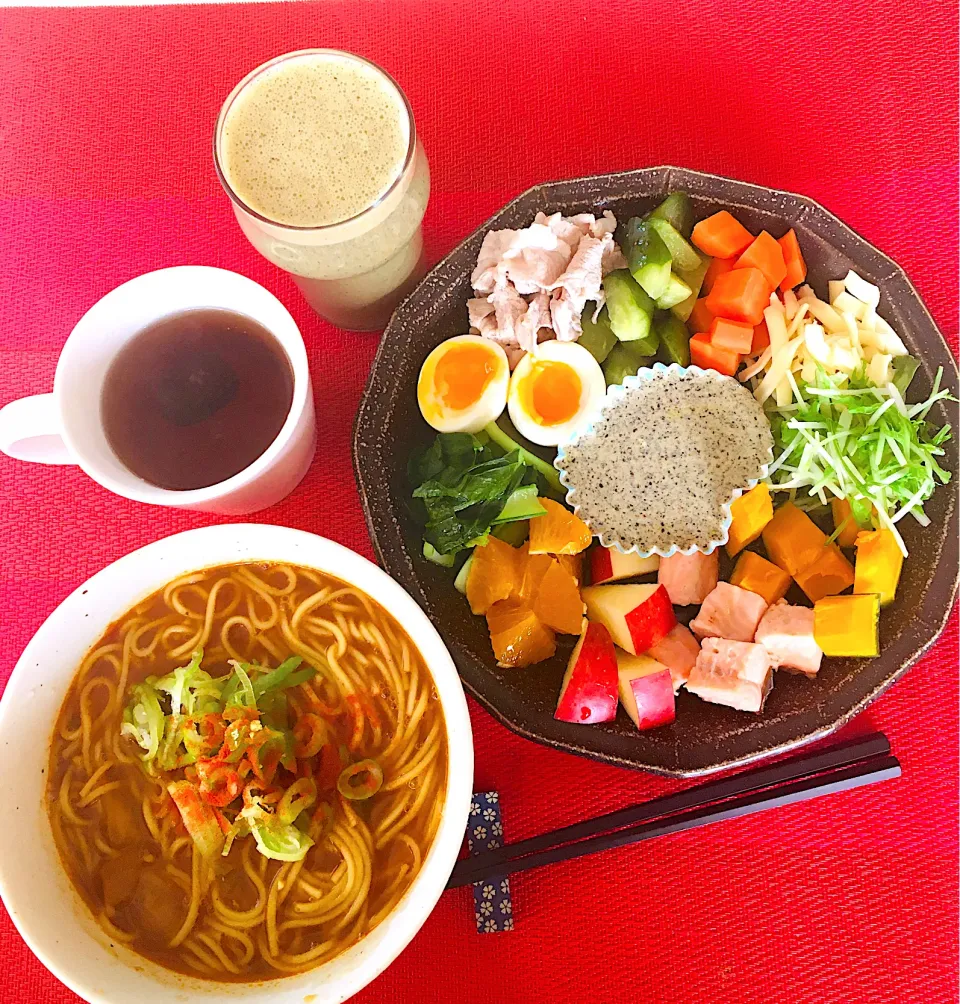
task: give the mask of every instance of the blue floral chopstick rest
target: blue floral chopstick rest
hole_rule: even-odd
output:
[[[492,933],[514,930],[509,877],[488,882],[477,882],[472,885],[477,929],[479,933]],[[498,793],[494,791],[474,793],[471,804],[467,832],[469,853],[474,854],[502,847],[503,830]]]

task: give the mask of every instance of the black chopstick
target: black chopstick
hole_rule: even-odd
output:
[[[690,828],[882,780],[900,774],[899,763],[890,754],[887,738],[878,734],[707,783],[569,826],[458,862],[447,887],[464,885],[490,877],[503,875]]]

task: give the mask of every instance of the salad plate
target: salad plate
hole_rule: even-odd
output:
[[[619,220],[647,212],[674,190],[689,195],[697,221],[727,209],[752,232],[794,229],[802,245],[810,286],[819,291],[851,270],[881,290],[882,312],[920,364],[911,393],[926,397],[941,369],[941,385],[957,394],[957,363],[911,282],[901,267],[809,198],[686,169],[665,166],[537,185],[513,200],[448,255],[399,306],[384,333],[354,422],[353,463],[367,524],[379,562],[414,596],[446,641],[467,689],[498,719],[520,735],[556,748],[619,765],[675,776],[693,776],[748,763],[822,737],[846,723],[900,677],[935,642],[950,614],[958,583],[957,439],[947,441],[939,465],[954,477],[925,503],[928,526],[908,519],[898,524],[909,551],[895,602],[882,612],[880,655],[874,658],[827,657],[815,680],[781,674],[760,715],[751,715],[699,700],[683,690],[678,694],[676,720],[664,727],[639,732],[624,716],[589,727],[554,719],[559,684],[574,638],[565,638],[552,658],[520,669],[497,666],[483,619],[472,615],[463,597],[452,588],[450,571],[423,558],[423,526],[415,519],[407,465],[411,456],[431,443],[433,435],[417,407],[417,375],[428,354],[443,340],[468,332],[466,301],[472,297],[471,275],[487,231],[528,226],[538,212],[564,214],[613,212]],[[957,425],[956,404],[940,399],[928,414],[934,426]],[[731,562],[723,556],[720,571],[726,580]]]

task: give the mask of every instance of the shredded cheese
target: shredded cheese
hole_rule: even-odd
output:
[[[829,304],[818,298],[810,286],[804,285],[795,293],[789,290],[780,298],[774,293],[764,315],[770,341],[769,349],[747,365],[740,378],[743,382],[763,374],[754,392],[761,404],[772,396],[778,407],[786,407],[794,398],[798,380],[808,384],[814,382],[818,368],[830,376],[841,374],[849,375],[862,366],[871,382],[883,388],[893,379],[893,359],[908,353],[897,332],[876,312],[880,299],[880,289],[850,270],[844,279],[829,281]]]

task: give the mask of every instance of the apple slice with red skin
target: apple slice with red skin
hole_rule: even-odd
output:
[[[618,650],[617,654],[619,695],[625,710],[640,731],[671,723],[675,718],[675,698],[670,669],[646,655],[632,655]]]
[[[634,655],[646,652],[669,633],[677,622],[673,608],[664,586],[656,584],[638,584],[634,585],[606,585],[585,587],[582,591],[582,599],[586,603],[588,619],[604,624],[617,646]]]
[[[635,552],[624,554],[614,547],[605,547],[598,544],[591,549],[590,560],[591,583],[594,585],[638,576],[658,571],[660,560],[658,554],[644,558]]]
[[[554,717],[560,721],[583,724],[590,724],[612,720],[616,717],[617,705],[618,671],[616,652],[608,631],[602,624],[585,621],[582,633],[569,659]]]

